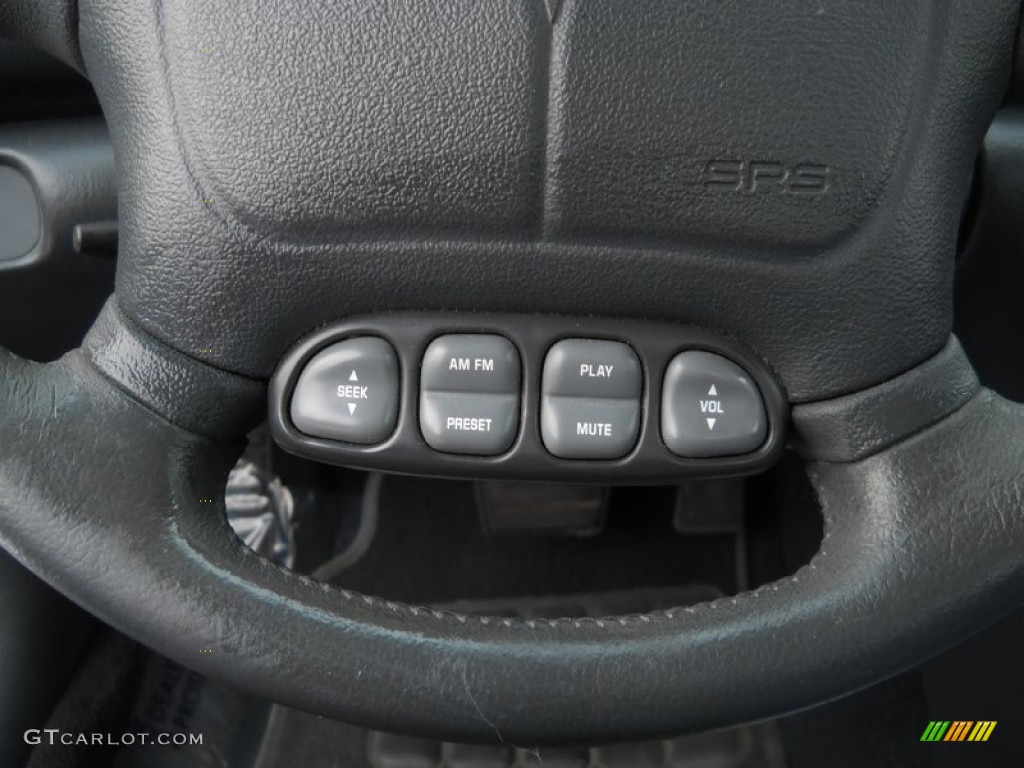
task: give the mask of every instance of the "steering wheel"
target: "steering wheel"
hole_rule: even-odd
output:
[[[49,50],[88,73],[108,121],[118,166],[120,239],[116,292],[79,349],[45,366],[0,353],[0,542],[37,575],[107,623],[189,667],[257,695],[352,723],[450,738],[528,743],[608,741],[715,727],[778,715],[853,691],[912,666],[1019,607],[1024,590],[1024,408],[982,388],[951,331],[955,240],[977,150],[1009,81],[1019,3],[728,3],[505,0],[366,2],[6,0],[0,30]],[[240,544],[225,520],[222,492],[245,435],[267,412],[267,382],[291,346],[327,323],[397,310],[631,319],[707,329],[749,347],[777,378],[789,404],[791,445],[803,453],[825,517],[825,537],[813,561],[789,578],[713,602],[644,615],[530,620],[466,615],[391,602],[325,585],[270,563]]]

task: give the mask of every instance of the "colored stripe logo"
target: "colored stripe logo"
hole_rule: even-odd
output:
[[[940,741],[953,742],[982,742],[988,740],[998,721],[930,721],[920,739],[923,742],[936,742]]]

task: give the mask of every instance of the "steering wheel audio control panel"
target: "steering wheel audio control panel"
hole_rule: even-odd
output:
[[[422,475],[604,483],[609,484],[672,482],[680,477],[747,474],[769,467],[782,451],[789,404],[767,366],[735,341],[699,328],[673,324],[611,319],[526,315],[408,312],[356,318],[318,330],[287,353],[272,378],[269,393],[269,423],[276,441],[289,452],[333,464]]]

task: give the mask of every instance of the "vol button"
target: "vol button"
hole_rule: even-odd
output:
[[[670,363],[665,375],[662,393],[662,437],[669,450],[678,455],[688,457],[705,457],[735,455],[756,450],[767,437],[767,421],[760,393],[752,378],[740,366],[717,354],[696,350],[679,353]]]

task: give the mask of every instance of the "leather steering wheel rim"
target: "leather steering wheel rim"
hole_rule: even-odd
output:
[[[148,134],[161,107],[131,103],[127,69],[154,48],[173,59],[174,46],[153,41],[191,20],[160,5],[121,13],[84,2],[78,6],[83,58],[109,112],[117,154],[129,178],[121,200],[127,250],[119,266],[118,290],[79,351],[43,366],[0,353],[0,542],[35,573],[113,626],[187,666],[262,696],[351,722],[405,732],[527,744],[618,740],[715,727],[776,715],[852,691],[907,668],[1020,606],[1024,580],[1024,408],[981,388],[955,339],[918,344],[888,369],[810,386],[807,370],[776,359],[795,404],[791,417],[825,515],[825,540],[812,562],[788,579],[715,602],[642,616],[528,621],[463,615],[384,601],[318,583],[263,560],[236,540],[225,520],[222,489],[240,447],[239,439],[260,417],[266,390],[260,365],[240,362],[259,334],[250,330],[241,349],[221,350],[207,361],[195,350],[198,334],[223,332],[203,309],[191,324],[179,285],[210,280],[221,290],[234,279],[254,284],[228,256],[191,276],[168,272],[192,237],[214,238],[198,250],[242,248],[261,235],[237,215],[238,200],[153,254],[151,223],[179,205],[144,175],[175,167],[184,138],[166,145]],[[998,30],[1000,44],[1008,51],[1017,8],[1008,2],[1000,15],[951,10],[929,30]],[[935,279],[907,289],[907,299],[948,300],[951,259],[933,263]],[[994,64],[961,76],[959,92],[968,103],[970,86],[999,70]],[[140,307],[178,302],[174,323],[160,326],[167,310],[140,313]],[[167,295],[140,281],[139,272],[166,279]],[[190,90],[177,105],[187,117],[195,107]],[[125,53],[109,42],[112,28],[125,35]],[[970,131],[957,156],[969,165]],[[579,11],[570,2],[560,11],[569,23]],[[934,169],[923,176],[934,185],[946,177]],[[190,184],[201,184],[203,173],[192,168]],[[88,455],[89,466],[61,459]],[[572,246],[572,259],[590,253]]]

